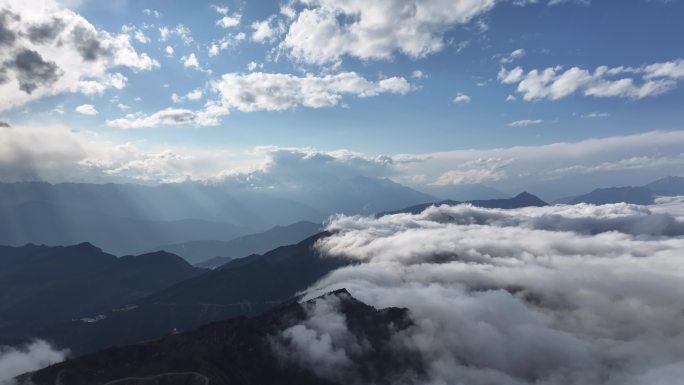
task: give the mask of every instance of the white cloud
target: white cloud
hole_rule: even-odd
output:
[[[449,170],[439,175],[433,184],[437,186],[459,185],[466,184],[474,184],[499,180],[505,177],[505,167],[512,162],[512,159],[492,158],[479,158],[463,162],[458,168]]]
[[[256,21],[251,24],[252,31],[252,40],[261,43],[271,41],[278,35],[284,32],[284,25],[280,24],[276,18],[272,17],[265,20],[260,21]]]
[[[122,32],[126,34],[135,40],[140,43],[146,44],[152,41],[146,36],[142,30],[132,25],[127,24],[122,26]]]
[[[415,70],[411,72],[411,77],[415,79],[421,79],[429,77],[430,76],[420,70]]]
[[[213,71],[204,69],[200,64],[198,59],[195,53],[191,53],[190,55],[181,56],[180,61],[183,65],[186,68],[190,68],[194,69],[198,71],[205,72],[210,74]]]
[[[165,48],[165,52],[168,58],[169,57],[173,57],[174,53],[175,52],[173,47],[171,46],[166,46]]]
[[[77,112],[84,115],[89,115],[93,116],[99,114],[99,113],[93,104],[83,104],[76,107],[75,110]]]
[[[145,15],[154,17],[155,18],[159,18],[161,17],[161,13],[157,10],[149,9],[143,9],[143,11],[142,11]]]
[[[511,53],[504,56],[500,59],[501,64],[502,63],[512,63],[512,62],[521,58],[527,53],[524,49],[520,48],[513,51]]]
[[[469,96],[459,92],[455,98],[454,96],[453,103],[460,104],[466,104],[470,102],[471,100],[471,98]]]
[[[282,362],[289,365],[293,364],[310,370],[320,377],[341,383],[345,383],[346,375],[352,368],[353,364],[349,357],[347,352],[358,351],[362,349],[355,336],[349,332],[345,316],[339,312],[339,297],[330,297],[317,299],[311,304],[306,305],[307,319],[302,323],[287,328],[269,341],[277,358]]]
[[[258,68],[263,68],[263,63],[257,63],[253,61],[252,61],[248,63],[247,66],[248,71],[252,72]]]
[[[229,7],[225,6],[215,5],[210,6],[218,13],[222,15],[227,15],[229,12]]]
[[[241,20],[241,15],[239,14],[235,14],[231,16],[225,16],[220,19],[216,22],[216,25],[221,27],[224,28],[228,28],[235,27],[239,25]]]
[[[345,94],[354,95],[360,97],[371,97],[384,93],[405,94],[411,91],[411,85],[404,78],[398,77],[387,78],[376,82],[370,81],[353,72],[346,72],[333,75],[317,76],[309,75],[301,77],[288,74],[253,72],[248,74],[231,73],[223,75],[221,80],[214,85],[221,95],[220,105],[228,109],[236,109],[247,112],[261,110],[273,111],[290,109],[299,106],[314,108],[326,107],[338,105]]]
[[[0,54],[0,59],[6,79],[0,86],[0,110],[12,109],[44,97],[70,92],[80,92],[89,94],[100,93],[108,86],[121,83],[110,82],[108,76],[112,68],[119,66],[125,66],[135,70],[149,70],[159,67],[159,63],[146,54],[137,52],[133,47],[127,34],[113,34],[97,29],[81,16],[51,0],[46,0],[38,3],[28,2],[1,2],[0,7],[3,11],[1,23],[7,27],[7,44]]]
[[[465,24],[490,10],[495,4],[495,0],[473,0],[458,2],[443,0],[411,0],[403,2],[384,0],[371,2],[360,0],[353,0],[342,2],[330,0],[308,0],[300,2],[305,6],[294,18],[281,45],[295,58],[309,63],[322,64],[339,61],[343,56],[347,55],[366,60],[375,59],[389,59],[396,50],[415,59],[442,50],[446,44],[443,37],[445,32],[459,25]]]
[[[178,94],[174,93],[173,93],[171,97],[173,102],[176,103],[180,103],[186,101],[197,101],[201,99],[203,95],[203,93],[202,89],[196,89],[189,92],[183,96],[179,96]]]
[[[335,75],[317,76],[310,75],[302,77],[286,74],[252,72],[247,74],[237,73],[224,74],[220,79],[212,84],[213,89],[219,94],[219,99],[207,102],[203,110],[197,111],[169,108],[150,115],[126,117],[107,121],[108,126],[123,128],[132,128],[153,127],[159,125],[179,125],[214,126],[219,124],[218,118],[236,109],[245,112],[262,111],[280,111],[298,107],[319,108],[339,105],[345,94],[363,98],[377,96],[383,93],[387,93],[403,95],[411,91],[412,87],[406,79],[398,77],[388,78],[372,82],[353,72],[341,73]],[[196,92],[194,94],[183,97],[176,95],[173,101],[179,102],[187,98],[202,96]]]
[[[237,32],[239,33],[230,34],[221,38],[221,39],[212,42],[209,48],[209,56],[212,57],[218,55],[220,52],[236,45],[240,42],[246,39],[246,34],[243,32]]]
[[[113,73],[108,75],[109,84],[116,89],[122,89],[127,85],[128,79],[127,77],[120,73]]]
[[[676,383],[682,374],[681,363],[684,356],[684,326],[679,321],[684,301],[678,294],[684,289],[684,269],[678,261],[684,248],[684,218],[670,213],[678,203],[669,201],[668,206],[605,205],[554,206],[513,210],[482,209],[467,205],[434,207],[416,215],[402,214],[380,217],[338,216],[327,226],[332,235],[319,241],[315,248],[324,255],[351,258],[355,264],[335,270],[306,291],[305,300],[344,287],[356,298],[377,308],[406,307],[415,326],[394,336],[393,345],[397,353],[413,352],[426,368],[426,376],[417,383],[447,383],[533,385]],[[334,309],[316,313],[316,319],[336,317]]]
[[[17,348],[5,346],[0,346],[0,384],[5,384],[10,385],[14,377],[27,372],[37,370],[62,361],[66,358],[68,351],[60,351],[56,350],[45,341],[39,340],[22,347]]]
[[[189,126],[214,125],[219,124],[215,120],[205,121],[204,114],[187,109],[168,108],[149,115],[133,115],[117,119],[107,120],[106,124],[111,127],[126,129],[132,129],[153,127],[160,126],[191,125]]]
[[[175,35],[186,45],[190,45],[194,42],[194,38],[192,36],[191,30],[183,24],[179,24],[172,28],[165,26],[159,27],[158,30],[160,34],[159,40],[162,42],[166,42],[169,38]]]
[[[532,125],[538,125],[544,122],[540,119],[522,119],[524,120],[519,120],[508,123],[507,126],[514,127],[526,127]]]
[[[677,85],[677,81],[684,77],[684,62],[680,59],[672,62],[657,63],[638,68],[624,67],[617,67],[611,68],[604,66],[596,68],[593,72],[577,67],[573,67],[566,70],[559,66],[539,70],[535,69],[525,73],[520,66],[510,70],[502,68],[498,75],[498,79],[505,84],[511,84],[518,83],[517,91],[523,95],[523,99],[528,101],[543,99],[558,100],[579,93],[586,96],[601,97],[617,97],[637,99],[658,95],[671,90]],[[641,82],[635,78],[636,74],[642,76]]]

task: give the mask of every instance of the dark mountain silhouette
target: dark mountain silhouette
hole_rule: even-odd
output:
[[[294,245],[279,247],[262,255],[255,255],[233,260],[217,269],[178,283],[134,302],[136,307],[127,311],[111,311],[105,313],[106,318],[95,322],[73,321],[43,330],[37,336],[53,341],[59,346],[68,347],[76,356],[111,346],[134,343],[164,336],[176,330],[190,330],[214,321],[242,315],[255,315],[269,309],[310,286],[329,272],[349,262],[345,260],[320,256],[312,247],[319,238],[329,235],[324,232],[306,239]]]
[[[149,249],[157,245],[173,242],[212,238],[225,241],[247,233],[251,230],[230,224],[196,219],[189,219],[170,221],[162,221],[135,219],[111,215],[42,202],[29,202],[11,206],[0,206],[0,244],[12,245],[16,246],[31,243],[54,245],[72,244],[87,241],[97,244],[109,252],[119,255],[134,253]]]
[[[322,224],[305,221],[301,221],[287,226],[277,226],[261,233],[242,236],[229,241],[202,240],[159,246],[153,250],[163,250],[173,253],[182,257],[190,263],[202,268],[215,268],[233,259],[253,254],[262,254],[279,246],[296,243],[321,231]]]
[[[79,318],[90,317],[104,311],[123,306],[159,290],[202,273],[202,269],[194,268],[178,256],[163,252],[117,258],[88,243],[65,247],[53,247],[29,245],[22,247],[0,247],[0,340],[16,339],[33,333],[46,327]]]
[[[657,195],[664,196],[673,196],[684,195],[684,177],[674,176],[669,176],[655,181],[645,185],[644,187],[648,189]]]
[[[291,302],[254,318],[240,317],[207,325],[195,331],[168,336],[161,339],[140,344],[110,349],[51,366],[19,377],[19,384],[52,385],[58,382],[67,385],[86,385],[119,384],[118,379],[137,378],[120,384],[186,384],[191,385],[290,384],[295,385],[365,383],[384,384],[403,383],[402,379],[420,376],[423,372],[414,356],[407,352],[398,351],[391,337],[395,332],[404,330],[412,325],[406,309],[392,308],[377,310],[353,298],[346,290],[342,289],[303,304]],[[346,318],[346,325],[351,335],[365,344],[357,351],[348,353],[351,364],[335,378],[324,378],[305,367],[292,362],[285,362],[278,356],[273,347],[279,333],[289,327],[299,324],[307,318],[307,309],[316,300],[333,301],[339,304],[338,309]]]
[[[468,201],[464,202],[451,200],[447,200],[436,202],[427,203],[411,206],[401,210],[399,210],[379,213],[378,216],[401,213],[405,213],[418,214],[430,206],[449,205],[456,205],[466,203],[468,203],[478,207],[491,208],[511,209],[534,206],[539,207],[548,205],[549,204],[534,195],[526,192],[522,192],[514,197],[506,199],[476,200]]]

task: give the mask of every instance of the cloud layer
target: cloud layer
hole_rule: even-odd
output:
[[[67,351],[57,351],[44,341],[38,340],[20,348],[4,347],[0,346],[0,385],[9,385],[13,384],[12,378],[23,373],[40,369],[49,365],[63,361],[68,353]]]
[[[307,299],[343,286],[361,300],[376,307],[408,307],[416,327],[395,336],[397,349],[419,352],[429,377],[417,383],[521,384],[614,384],[675,383],[684,372],[684,329],[681,312],[684,302],[679,294],[684,288],[684,273],[680,261],[684,245],[684,227],[681,200],[671,199],[649,207],[622,204],[601,206],[584,205],[505,210],[475,208],[468,205],[433,207],[418,215],[400,214],[377,218],[340,216],[327,226],[333,235],[320,241],[316,248],[323,253],[355,259],[360,263],[336,270],[307,291]]]

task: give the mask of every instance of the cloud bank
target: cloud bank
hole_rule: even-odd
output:
[[[415,325],[410,331],[395,334],[396,349],[418,352],[428,373],[415,383],[518,384],[675,384],[684,373],[684,325],[682,319],[684,276],[681,260],[684,243],[681,199],[671,198],[649,207],[623,204],[599,206],[585,205],[505,210],[475,208],[468,205],[432,207],[417,215],[399,214],[378,218],[341,216],[333,219],[327,228],[334,234],[316,244],[321,253],[355,259],[359,264],[338,269],[308,290],[305,299],[339,288],[347,288],[353,296],[377,308],[395,306],[408,308]]]
[[[673,61],[656,63],[640,67],[613,67],[601,66],[592,71],[578,67],[573,67],[565,70],[560,66],[531,70],[526,73],[520,66],[509,70],[502,68],[498,75],[499,81],[504,84],[517,84],[517,91],[522,94],[524,100],[529,101],[546,99],[556,100],[568,97],[574,94],[596,97],[616,97],[636,99],[640,99],[661,94],[673,89],[684,76],[684,59],[677,59]],[[635,79],[638,75],[642,79]]]
[[[23,347],[17,348],[0,346],[0,385],[13,385],[12,378],[25,372],[37,370],[55,363],[62,362],[66,357],[69,351],[59,351],[54,349],[46,342],[41,340],[37,340]]]

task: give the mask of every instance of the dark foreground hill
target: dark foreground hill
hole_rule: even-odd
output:
[[[103,314],[106,318],[93,322],[72,321],[42,331],[37,336],[55,342],[58,346],[68,348],[77,356],[111,346],[129,344],[160,337],[171,333],[175,330],[183,331],[191,330],[207,323],[241,315],[257,315],[292,297],[298,292],[307,288],[329,272],[347,263],[345,260],[320,256],[313,248],[314,243],[328,233],[320,233],[294,245],[279,247],[267,253],[233,260],[220,268],[183,281],[134,302],[135,307],[124,311],[110,311]]]
[[[171,384],[202,385],[283,384],[288,385],[368,383],[381,384],[403,383],[407,378],[421,376],[421,368],[409,353],[398,352],[392,341],[392,334],[412,326],[406,309],[392,308],[377,310],[356,300],[345,290],[338,290],[320,298],[301,304],[293,302],[253,318],[240,317],[207,325],[195,331],[170,336],[146,343],[110,349],[58,364],[20,377],[19,384],[46,385],[84,385],[125,384],[148,385]],[[337,311],[345,317],[348,338],[364,342],[359,349],[345,349],[349,362],[334,371],[327,369],[319,363],[298,359],[298,346],[293,346],[291,340],[283,339],[283,330],[305,324],[316,301],[333,303]],[[325,365],[325,357],[313,357],[319,360]]]
[[[402,213],[418,214],[430,206],[449,205],[455,205],[467,203],[478,207],[489,208],[511,209],[536,206],[537,207],[541,207],[549,204],[534,195],[526,192],[522,192],[514,197],[505,199],[475,200],[467,201],[463,202],[459,201],[447,200],[436,202],[427,203],[411,206],[401,210],[392,211],[379,213],[378,216]]]
[[[322,231],[322,224],[306,221],[301,221],[287,226],[277,226],[261,233],[242,236],[229,241],[202,240],[158,246],[153,250],[163,250],[173,253],[182,257],[190,263],[202,268],[215,268],[233,259],[255,254],[262,254],[279,246],[293,244]]]
[[[179,282],[201,274],[204,270],[193,267],[178,256],[163,252],[117,258],[88,243],[64,247],[55,247],[28,245],[21,247],[0,246],[0,342],[27,336],[43,328],[75,319],[90,317],[100,312],[125,305]]]

